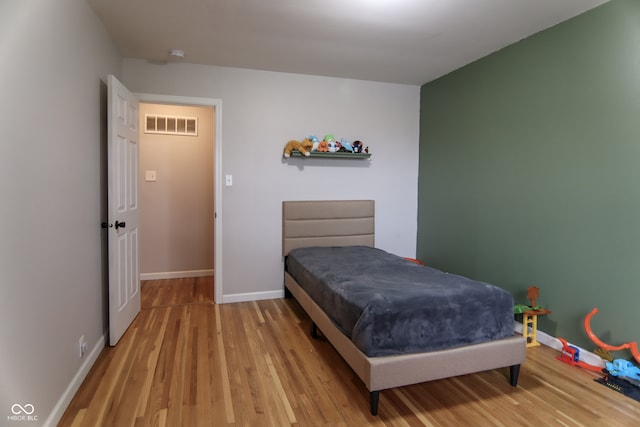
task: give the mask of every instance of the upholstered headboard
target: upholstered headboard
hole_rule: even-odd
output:
[[[283,224],[282,228],[283,238],[283,255],[286,256],[291,250],[302,247],[319,246],[339,246],[360,245],[373,247],[375,225],[374,221],[375,205],[373,200],[333,200],[329,201],[283,201]]]

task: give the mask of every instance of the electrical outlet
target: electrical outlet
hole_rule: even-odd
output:
[[[79,356],[81,360],[85,355],[87,351],[88,347],[86,339],[83,335],[79,339]]]

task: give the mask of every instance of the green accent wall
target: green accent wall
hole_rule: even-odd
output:
[[[611,345],[640,340],[640,84],[640,0],[615,0],[510,46],[421,87],[421,113],[417,257],[430,266],[498,285],[512,292],[517,303],[526,303],[526,289],[533,285],[540,287],[540,303],[554,312],[538,321],[540,330],[591,350],[595,347],[584,331],[583,318],[594,307],[600,308],[591,325],[597,336]],[[629,352],[620,352],[615,357],[628,357]]]

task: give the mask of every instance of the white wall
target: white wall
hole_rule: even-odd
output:
[[[283,288],[283,270],[281,250],[281,202],[287,200],[371,198],[376,200],[376,243],[378,247],[405,256],[415,256],[416,240],[419,113],[420,86],[414,86],[187,64],[154,65],[142,60],[125,59],[123,65],[124,84],[133,92],[222,99],[222,105],[222,151],[222,175],[233,174],[233,187],[223,187],[222,198],[222,252],[224,302],[281,296]],[[311,159],[288,161],[282,160],[282,150],[288,139],[301,139],[311,133],[321,137],[328,133],[351,140],[360,138],[372,151],[371,161],[355,161]]]
[[[102,81],[108,73],[121,74],[121,58],[100,22],[84,0],[3,0],[0,4],[0,182],[0,423],[7,426],[12,404],[33,404],[38,421],[26,424],[33,426],[56,421],[66,406],[64,399],[72,396],[74,380],[78,383],[89,364],[78,356],[78,338],[84,334],[94,355],[101,350],[105,328],[105,298],[102,280],[100,216],[101,210],[101,174],[100,161],[104,87]]]
[[[184,117],[196,117],[198,121],[198,134],[193,136],[140,133],[140,270],[142,279],[181,277],[200,275],[210,275],[214,265],[214,197],[213,178],[214,108],[140,103],[140,123],[143,130],[144,114]],[[145,173],[148,169],[156,172],[156,181],[145,181]]]

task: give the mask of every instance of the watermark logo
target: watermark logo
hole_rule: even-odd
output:
[[[11,408],[11,412],[15,415],[19,415],[24,414],[29,415],[33,414],[35,410],[34,405],[30,404],[25,404],[27,405],[22,406],[19,404],[13,404]]]
[[[35,412],[35,408],[33,404],[29,403],[23,404],[15,403],[10,407],[11,415],[6,416],[8,421],[38,421],[38,416]]]

